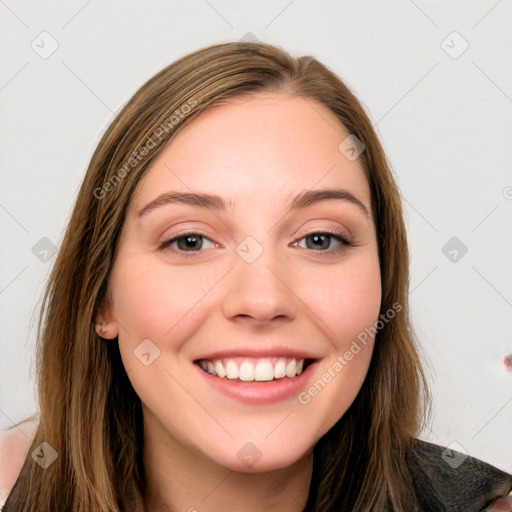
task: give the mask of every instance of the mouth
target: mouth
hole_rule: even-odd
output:
[[[203,357],[194,361],[194,366],[200,379],[201,386],[205,385],[204,392],[209,393],[213,391],[238,402],[253,406],[263,406],[295,399],[311,382],[318,371],[320,363],[320,359],[308,357],[304,354],[279,354],[275,357],[271,357],[267,354],[250,354],[257,357],[237,356],[232,353],[211,355],[207,358]]]
[[[310,366],[315,363],[319,359],[292,357],[248,357],[238,356],[234,357],[203,359],[196,359],[193,363],[200,367],[202,371],[220,379],[239,382],[252,383],[286,380],[291,380],[296,378]]]

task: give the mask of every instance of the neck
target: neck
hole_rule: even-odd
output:
[[[303,512],[307,502],[313,469],[313,449],[291,466],[270,471],[255,473],[234,471],[217,463],[193,447],[184,446],[162,428],[159,432],[144,432],[143,462],[146,482],[145,508],[146,512],[224,512],[229,509],[247,512],[261,512],[261,510],[278,510],[282,512]]]

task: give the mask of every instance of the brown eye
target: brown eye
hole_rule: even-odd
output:
[[[179,250],[185,250],[190,249],[194,251],[201,249],[202,245],[202,236],[189,235],[181,237],[176,239]]]
[[[160,249],[170,248],[176,252],[188,253],[195,252],[199,252],[206,247],[204,247],[205,241],[211,244],[212,248],[213,244],[210,239],[198,233],[190,233],[180,234],[162,242],[159,246]]]

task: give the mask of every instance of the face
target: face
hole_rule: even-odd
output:
[[[110,301],[102,312],[108,338],[117,338],[124,366],[143,407],[145,434],[199,457],[237,471],[256,472],[287,467],[310,453],[317,441],[342,417],[360,390],[370,362],[374,341],[369,335],[364,344],[356,339],[378,320],[381,297],[380,273],[375,229],[371,216],[371,194],[359,159],[350,160],[337,148],[349,134],[329,109],[310,99],[278,95],[239,99],[202,113],[159,154],[140,183],[127,213],[109,285]],[[145,207],[163,194],[192,193],[218,196],[214,201],[162,200]],[[298,204],[297,195],[333,188],[343,193],[317,195]]]

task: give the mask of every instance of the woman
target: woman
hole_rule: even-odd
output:
[[[400,198],[381,146],[361,105],[340,80],[312,57],[293,58],[279,48],[260,43],[233,43],[212,46],[182,58],[150,79],[125,106],[104,135],[90,163],[44,298],[38,346],[40,421],[20,473],[4,507],[5,512],[61,510],[86,511],[232,510],[331,511],[499,510],[512,486],[512,476],[473,458],[415,439],[428,413],[429,395],[408,315],[408,251]]]

